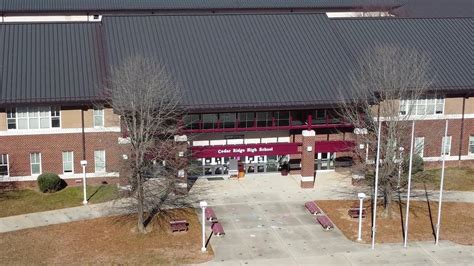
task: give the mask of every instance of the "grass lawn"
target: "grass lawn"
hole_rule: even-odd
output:
[[[445,179],[444,186],[445,190],[464,191],[474,191],[474,168],[464,167],[453,167],[445,169]],[[439,190],[441,173],[441,169],[430,169],[416,174],[414,177],[414,187],[418,189],[424,189],[425,183],[427,189],[434,189]]]
[[[78,206],[82,205],[83,196],[82,191],[82,186],[77,187],[68,187],[56,193],[44,193],[31,189],[14,190],[12,191],[0,192],[0,217],[10,216],[28,213],[44,211],[63,208]],[[116,199],[118,196],[118,190],[116,185],[101,185],[97,186],[87,186],[87,190],[88,198],[90,203],[98,203]]]
[[[136,223],[136,216],[125,216],[109,217],[49,226],[0,234],[0,257],[4,265],[33,264],[87,265],[98,264],[130,264],[139,265],[143,264],[154,265],[158,264],[171,265],[206,262],[212,258],[213,252],[210,246],[206,254],[201,254],[201,227],[194,209],[173,210],[155,217],[149,225],[152,231],[144,235],[135,233],[133,229]],[[190,223],[188,232],[171,233],[169,227],[168,220],[185,218]]]
[[[450,240],[459,244],[470,245],[474,245],[474,211],[474,203],[463,203],[445,202],[442,208],[442,216],[440,238],[442,240]],[[424,201],[411,201],[410,206],[409,229],[408,241],[435,241],[434,235],[437,218],[438,204],[435,202],[428,203]],[[357,201],[343,200],[336,201],[317,201],[317,203],[349,240],[350,239],[356,242],[358,230],[358,219],[351,219],[347,213],[348,209]],[[377,218],[377,234],[376,239],[377,243],[403,243],[403,232],[402,221],[405,222],[405,204],[402,205],[402,216],[400,212],[400,205],[395,201],[393,205],[393,219],[383,218],[380,215],[383,209],[382,205],[377,208],[379,215]],[[367,209],[367,218],[363,219],[362,238],[364,243],[371,243],[371,224],[372,220],[370,205],[366,201],[365,206]]]

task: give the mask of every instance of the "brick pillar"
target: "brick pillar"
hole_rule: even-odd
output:
[[[301,132],[303,137],[302,143],[303,143],[302,149],[301,170],[301,188],[314,188],[314,178],[315,174],[314,173],[315,147],[316,135],[314,130],[305,130]]]

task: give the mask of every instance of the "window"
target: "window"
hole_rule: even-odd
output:
[[[271,127],[273,119],[272,114],[271,112],[258,112],[256,113],[257,127]]]
[[[443,114],[444,110],[444,97],[440,96],[431,96],[415,100],[408,100],[408,99],[400,101],[400,115],[405,115],[409,114],[418,115],[426,115]]]
[[[73,152],[71,151],[67,151],[62,153],[63,167],[63,173],[66,174],[70,173],[74,173],[74,165]]]
[[[275,112],[275,117],[276,125],[279,126],[289,126],[289,124],[290,112],[288,111],[277,111],[279,112]]]
[[[9,176],[9,170],[8,155],[6,154],[0,154],[0,177],[7,176]]]
[[[446,140],[444,136],[442,139],[442,146],[443,148],[441,152],[441,155],[445,155],[449,156],[450,155],[451,145],[451,141],[452,137],[448,135]]]
[[[94,151],[95,173],[96,172],[104,172],[106,171],[105,158],[105,150],[96,150],[98,151]]]
[[[223,128],[233,128],[235,127],[236,115],[235,113],[223,113],[219,115],[221,124]]]
[[[185,125],[184,125],[186,129],[199,129],[200,127],[200,115],[198,114],[189,114],[184,117],[184,121]]]
[[[469,154],[474,154],[474,136],[469,136],[469,148],[468,150]]]
[[[30,157],[31,175],[37,175],[41,174],[42,171],[41,166],[41,153],[32,153],[31,152]]]
[[[244,113],[238,113],[239,125],[240,128],[247,128],[254,127],[254,121],[255,113],[251,112],[246,112]]]
[[[217,114],[204,114],[202,115],[203,123],[203,128],[206,129],[210,129],[217,128],[217,124],[218,116]]]
[[[416,137],[415,140],[415,144],[414,151],[415,149],[415,154],[417,154],[421,157],[424,157],[424,137]]]
[[[93,126],[96,127],[103,127],[104,125],[104,110],[102,109],[94,109],[93,112]]]
[[[7,111],[7,129],[37,129],[60,128],[60,107],[42,107],[21,107],[9,109]]]

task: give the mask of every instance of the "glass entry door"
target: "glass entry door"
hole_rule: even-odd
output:
[[[316,167],[314,167],[318,170],[333,170],[334,168],[334,163],[336,155],[336,153],[327,152],[325,153],[319,153],[317,154],[316,163]]]

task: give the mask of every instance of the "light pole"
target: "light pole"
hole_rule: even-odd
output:
[[[205,210],[207,206],[207,202],[205,201],[200,201],[200,206],[202,210],[202,245],[201,252],[206,252],[205,239]]]
[[[88,202],[87,200],[86,187],[86,171],[85,169],[87,165],[87,160],[81,160],[80,163],[82,167],[83,173],[83,203],[85,206]]]
[[[438,245],[439,243],[440,225],[441,221],[442,201],[443,192],[444,186],[445,166],[446,154],[447,151],[445,150],[446,146],[448,126],[448,120],[446,120],[444,141],[442,144],[442,167],[441,178],[440,189],[438,205],[438,213],[436,229],[436,236],[435,245]]]
[[[358,197],[360,202],[359,209],[359,217],[358,234],[358,239],[356,240],[360,241],[362,240],[361,236],[362,230],[362,216],[363,210],[362,212],[363,205],[363,201],[366,197],[365,193],[358,193]]]
[[[409,218],[410,198],[411,189],[412,169],[413,160],[414,146],[414,137],[415,121],[412,121],[411,141],[409,162],[408,183],[406,209],[405,224],[404,241],[404,245],[405,249],[407,247],[408,235]]]

